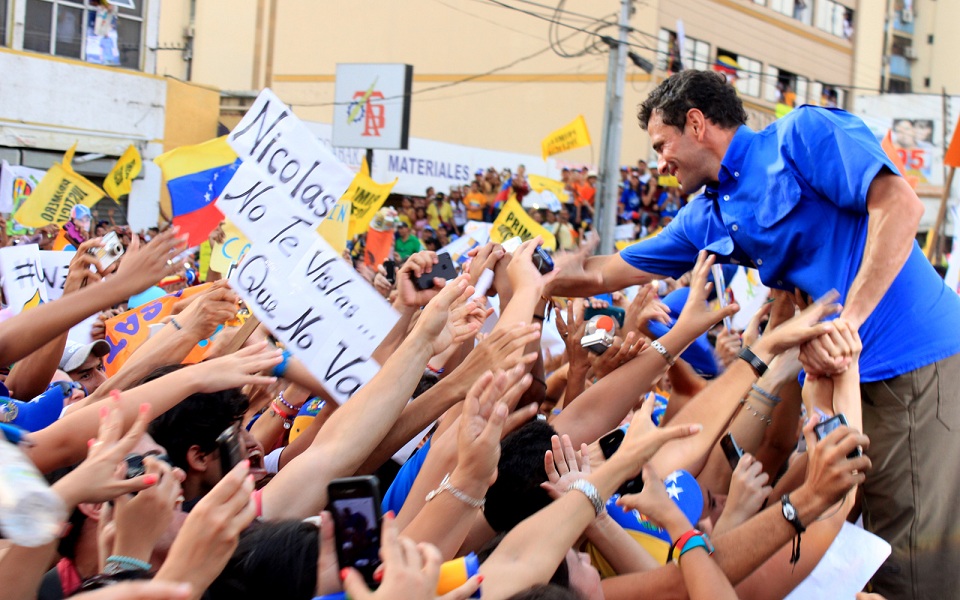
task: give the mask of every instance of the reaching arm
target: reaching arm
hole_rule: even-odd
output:
[[[289,463],[263,490],[262,504],[264,517],[268,519],[301,518],[317,514],[327,503],[327,484],[337,476],[352,476],[393,426],[416,386],[428,361],[438,350],[475,334],[480,324],[460,325],[448,322],[454,303],[462,304],[472,290],[461,277],[449,284],[428,304],[413,331],[385,363],[375,377],[332,415],[309,449]]]
[[[583,260],[582,267],[561,270],[557,277],[549,286],[549,294],[555,296],[585,297],[619,290],[634,285],[642,285],[659,277],[632,267],[618,254],[611,255],[592,256]]]
[[[869,215],[866,244],[860,268],[849,290],[841,317],[859,328],[872,312],[904,265],[914,245],[917,228],[924,209],[921,201],[903,178],[891,173],[885,172],[877,175],[870,186],[867,197],[867,207]]]

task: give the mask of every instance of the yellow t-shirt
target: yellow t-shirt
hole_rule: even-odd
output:
[[[446,223],[451,223],[453,219],[453,213],[452,208],[448,202],[444,201],[440,206],[439,211],[435,202],[431,202],[426,209],[429,225],[435,230],[441,226],[441,222]]]

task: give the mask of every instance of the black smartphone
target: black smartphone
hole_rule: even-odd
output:
[[[598,441],[600,448],[605,458],[608,459],[617,451],[624,438],[625,434],[623,430],[618,428],[600,438]]]
[[[619,448],[625,436],[625,431],[618,428],[600,438],[598,442],[605,458],[609,459]],[[616,493],[621,495],[641,493],[643,487],[642,475],[636,477],[627,481],[618,489]]]
[[[246,452],[243,447],[240,435],[240,427],[239,423],[235,423],[222,432],[218,437],[216,442],[220,451],[222,474],[225,475],[231,471],[238,463],[246,458]]]
[[[423,273],[420,277],[416,277],[411,273],[415,287],[420,290],[432,289],[434,286],[433,280],[436,278],[441,278],[449,281],[457,277],[457,272],[449,253],[442,253],[438,255],[438,263],[433,265],[431,273]]]
[[[818,440],[821,440],[834,430],[841,426],[847,426],[847,422],[844,415],[841,413],[815,426],[814,431]],[[851,453],[847,455],[847,458],[853,459],[862,456],[862,450],[857,446]]]
[[[732,434],[728,432],[721,440],[720,443],[722,449],[729,463],[732,470],[735,470],[739,462],[743,455],[743,450],[736,442]]]
[[[396,262],[388,258],[383,264],[385,271],[385,277],[391,284],[396,283]]]
[[[379,555],[380,550],[381,522],[379,482],[375,475],[335,479],[328,484],[329,501],[328,508],[334,519],[338,559],[340,568],[353,567],[362,574],[368,586],[372,588],[378,585],[372,576],[381,562]]]

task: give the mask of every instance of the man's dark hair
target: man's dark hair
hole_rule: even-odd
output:
[[[682,132],[685,126],[687,112],[694,108],[699,109],[708,120],[723,128],[735,128],[746,123],[747,115],[734,87],[727,82],[724,75],[712,71],[684,70],[668,78],[655,88],[648,97],[640,106],[638,115],[640,127],[645,130],[654,111],[659,111],[664,124],[676,127]]]
[[[243,417],[249,406],[249,400],[238,387],[214,393],[199,393],[189,396],[166,412],[153,420],[148,427],[148,432],[156,442],[165,448],[172,464],[188,472],[187,453],[191,446],[196,445],[205,453],[212,452],[216,447],[216,440],[222,432]],[[159,368],[146,377],[140,384],[151,381],[180,369],[184,365],[172,365]]]
[[[498,473],[496,481],[487,491],[484,515],[491,527],[498,532],[508,531],[525,519],[550,504],[551,498],[539,485],[548,480],[544,468],[544,453],[551,448],[551,437],[557,434],[553,427],[541,420],[533,420],[506,437],[501,444],[501,456],[498,463]]]
[[[256,522],[241,534],[237,548],[224,569],[205,594],[204,600],[230,599],[236,600],[276,598],[309,600],[314,597],[317,583],[317,566],[319,555],[319,534],[315,525],[296,520],[271,522]]]

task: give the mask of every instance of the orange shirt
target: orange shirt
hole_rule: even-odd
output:
[[[586,183],[578,184],[576,186],[577,195],[582,203],[586,203],[593,207],[595,200],[596,189],[592,186]]]
[[[466,208],[466,215],[469,220],[483,221],[483,211],[487,204],[487,197],[483,193],[477,192],[470,192],[464,199],[464,204]]]

